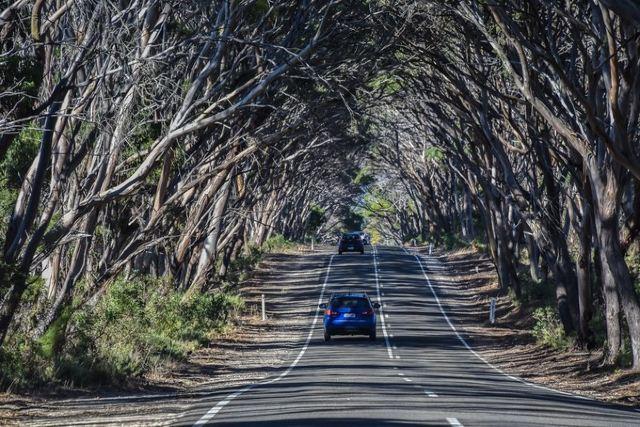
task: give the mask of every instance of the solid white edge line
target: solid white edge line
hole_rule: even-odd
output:
[[[418,262],[418,263],[423,274],[441,312],[444,318],[458,339],[464,346],[464,347],[485,364],[499,373],[515,381],[535,388],[581,399],[596,401],[596,400],[589,397],[581,396],[529,382],[521,378],[509,374],[492,364],[474,350],[459,333],[447,315],[429,278],[426,273],[420,257],[414,253],[413,255]],[[402,248],[407,255],[412,255],[404,248]]]
[[[447,421],[451,426],[456,427],[464,427],[462,423],[459,422],[457,418],[447,418]]]
[[[377,257],[377,246],[374,246],[373,249],[374,271],[376,286],[377,295],[378,301],[380,305],[379,310],[379,316],[378,316],[381,320],[381,326],[389,358],[392,359],[394,358],[389,338],[386,327],[385,319],[385,315],[381,296],[379,279]]]
[[[235,392],[230,394],[223,400],[219,402],[214,406],[203,416],[196,422],[192,425],[203,425],[212,420],[218,412],[235,398],[257,386],[270,384],[278,381],[283,378],[291,372],[302,358],[309,345],[314,332],[320,310],[319,306],[322,302],[330,274],[333,260],[335,255],[331,255],[324,282],[322,286],[315,313],[310,329],[305,342],[296,359],[291,363],[287,369],[276,377],[272,379],[251,384]]]

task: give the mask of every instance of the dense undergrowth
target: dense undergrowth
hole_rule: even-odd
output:
[[[21,333],[13,334],[1,351],[2,387],[15,389],[30,388],[52,383],[75,386],[122,383],[156,369],[167,361],[181,360],[208,341],[214,333],[219,332],[228,326],[230,321],[243,306],[243,301],[238,295],[230,292],[207,293],[188,296],[176,290],[162,280],[141,277],[115,280],[94,307],[75,310],[69,307],[39,340],[33,340]]]
[[[246,278],[267,253],[289,250],[295,245],[278,234],[267,241],[262,248],[253,248],[232,263],[227,276],[216,292],[189,294],[175,289],[170,279],[140,276],[120,277],[113,281],[94,304],[80,304],[81,286],[76,301],[69,305],[40,339],[32,339],[25,331],[30,328],[17,328],[0,351],[0,388],[11,391],[40,388],[51,385],[77,387],[104,385],[124,386],[150,372],[160,369],[171,362],[184,361],[190,354],[209,342],[216,335],[230,328],[245,304],[237,291],[237,284]],[[29,289],[30,294],[24,303],[35,307],[43,289],[42,280],[34,279]],[[26,322],[33,320],[28,313],[20,319]]]

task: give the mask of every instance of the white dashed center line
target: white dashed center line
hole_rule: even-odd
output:
[[[227,405],[233,400],[244,393],[249,391],[254,388],[263,385],[271,384],[276,382],[287,376],[297,365],[309,347],[320,313],[319,304],[322,303],[329,279],[334,257],[336,255],[332,255],[329,260],[324,281],[321,288],[318,301],[315,305],[315,313],[305,342],[294,361],[290,364],[288,368],[272,379],[265,380],[250,384],[230,394],[223,400],[219,402],[197,421],[192,425],[203,425],[207,424]]]
[[[393,359],[394,357],[388,335],[387,331],[387,327],[385,323],[385,313],[383,313],[383,309],[381,296],[385,295],[380,291],[380,287],[378,270],[377,255],[377,248],[374,247],[373,255],[374,265],[374,271],[376,286],[378,297],[378,301],[381,305],[379,311],[380,309],[380,315],[381,325],[388,354],[389,359]]]

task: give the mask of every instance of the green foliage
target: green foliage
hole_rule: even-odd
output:
[[[342,221],[346,232],[347,231],[359,230],[363,228],[364,219],[365,219],[363,215],[357,210],[352,208],[347,211],[343,217]]]
[[[262,258],[264,254],[262,250],[255,246],[250,246],[247,253],[242,254],[232,261],[229,265],[226,277],[229,282],[236,283],[243,281],[245,275],[252,271]]]
[[[263,244],[263,248],[266,253],[275,253],[290,250],[295,246],[294,242],[290,241],[280,234],[274,234]]]
[[[363,167],[365,168],[360,169],[353,180],[353,184],[361,186],[367,186],[375,182],[375,178],[368,167]]]
[[[131,142],[124,151],[124,156],[127,157],[132,156],[142,150],[149,149],[157,138],[159,138],[162,132],[162,125],[159,123],[146,123],[143,125],[137,126],[131,138]],[[135,117],[134,116],[133,121],[138,119],[143,120],[145,116]]]
[[[259,22],[266,14],[269,10],[269,4],[267,0],[256,0],[248,9],[247,18],[253,23]]]
[[[20,387],[31,387],[47,383],[70,383],[78,385],[99,384],[124,381],[143,374],[170,360],[181,360],[212,338],[213,334],[225,329],[245,304],[238,295],[230,293],[210,293],[185,296],[163,281],[144,277],[129,280],[119,278],[113,282],[95,307],[79,309],[67,306],[60,317],[55,321],[38,342],[32,342],[23,335],[15,334],[9,337],[9,342],[0,349],[0,385],[6,388],[11,384]]]
[[[372,89],[377,90],[381,90],[384,94],[391,95],[398,93],[402,88],[402,82],[400,78],[392,74],[382,74],[369,81],[368,86]]]
[[[376,245],[383,241],[383,237],[379,230],[377,228],[373,227],[367,227],[365,231],[369,234],[370,238],[371,244]]]
[[[545,305],[552,305],[555,300],[555,286],[550,282],[544,281],[537,282],[532,279],[528,271],[529,270],[522,270],[518,272],[518,279],[521,289],[521,293],[520,302],[527,304],[533,304],[538,306]]]
[[[566,335],[555,308],[551,306],[537,308],[532,315],[535,320],[535,324],[532,331],[533,335],[539,343],[550,346],[552,348],[560,350],[565,350],[572,346],[572,339]]]
[[[415,241],[415,244],[419,246],[428,244],[431,242],[430,239],[424,239],[422,235],[418,234],[414,235],[404,237],[404,243],[409,243],[413,244]]]
[[[5,236],[7,231],[8,226],[10,217],[14,207],[17,198],[18,192],[9,188],[5,181],[0,177],[0,235]]]
[[[32,99],[37,95],[38,89],[42,80],[42,64],[36,57],[26,57],[18,55],[7,55],[0,58],[0,92],[8,92],[15,93],[15,95],[0,97],[0,110],[9,111],[13,109],[14,105],[19,104],[18,110],[22,110],[32,103]]]
[[[41,356],[47,359],[52,359],[60,349],[64,342],[66,328],[72,314],[72,309],[70,306],[66,306],[63,310],[60,316],[56,319],[54,321],[49,328],[41,338],[38,343],[39,345],[38,350]]]
[[[32,366],[30,362],[31,347],[23,336],[14,336],[11,341],[10,346],[6,344],[0,348],[0,386],[10,392],[15,388],[22,387],[29,384],[29,379],[33,377]]]
[[[326,222],[325,210],[320,207],[316,205],[312,205],[310,211],[309,216],[307,222],[305,232],[306,235],[315,235],[320,226]]]
[[[377,215],[384,216],[395,213],[395,208],[392,203],[389,199],[385,197],[380,190],[367,192],[364,196],[364,203],[365,207],[364,211],[371,215]]]
[[[623,338],[623,342],[621,346],[621,350],[618,356],[616,361],[618,366],[628,368],[632,367],[633,363],[633,355],[630,337],[626,336]]]
[[[631,275],[634,280],[634,287],[636,295],[640,296],[640,254],[637,245],[632,245],[627,251],[625,255],[625,261],[629,269]]]
[[[9,218],[13,211],[23,179],[37,154],[42,134],[42,131],[32,128],[26,128],[13,140],[0,164],[0,234],[5,236],[8,225]]]
[[[425,149],[424,153],[424,157],[426,160],[430,160],[441,164],[445,157],[445,156],[444,152],[439,148],[437,147],[432,146]]]
[[[469,246],[469,242],[461,238],[458,234],[447,233],[442,236],[442,243],[444,247],[448,250],[460,249]]]
[[[19,189],[22,184],[23,179],[36,156],[38,151],[42,135],[42,131],[34,128],[25,128],[14,140],[7,151],[5,157],[0,164],[0,178],[6,186],[12,189]]]

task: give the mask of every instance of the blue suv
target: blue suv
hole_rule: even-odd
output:
[[[328,304],[320,304],[320,308],[325,309],[324,320],[324,340],[329,341],[332,335],[355,335],[357,334],[368,335],[370,340],[376,340],[376,319],[375,310],[380,307],[380,303],[372,303],[366,293],[344,293],[340,294],[333,294],[330,299]]]

